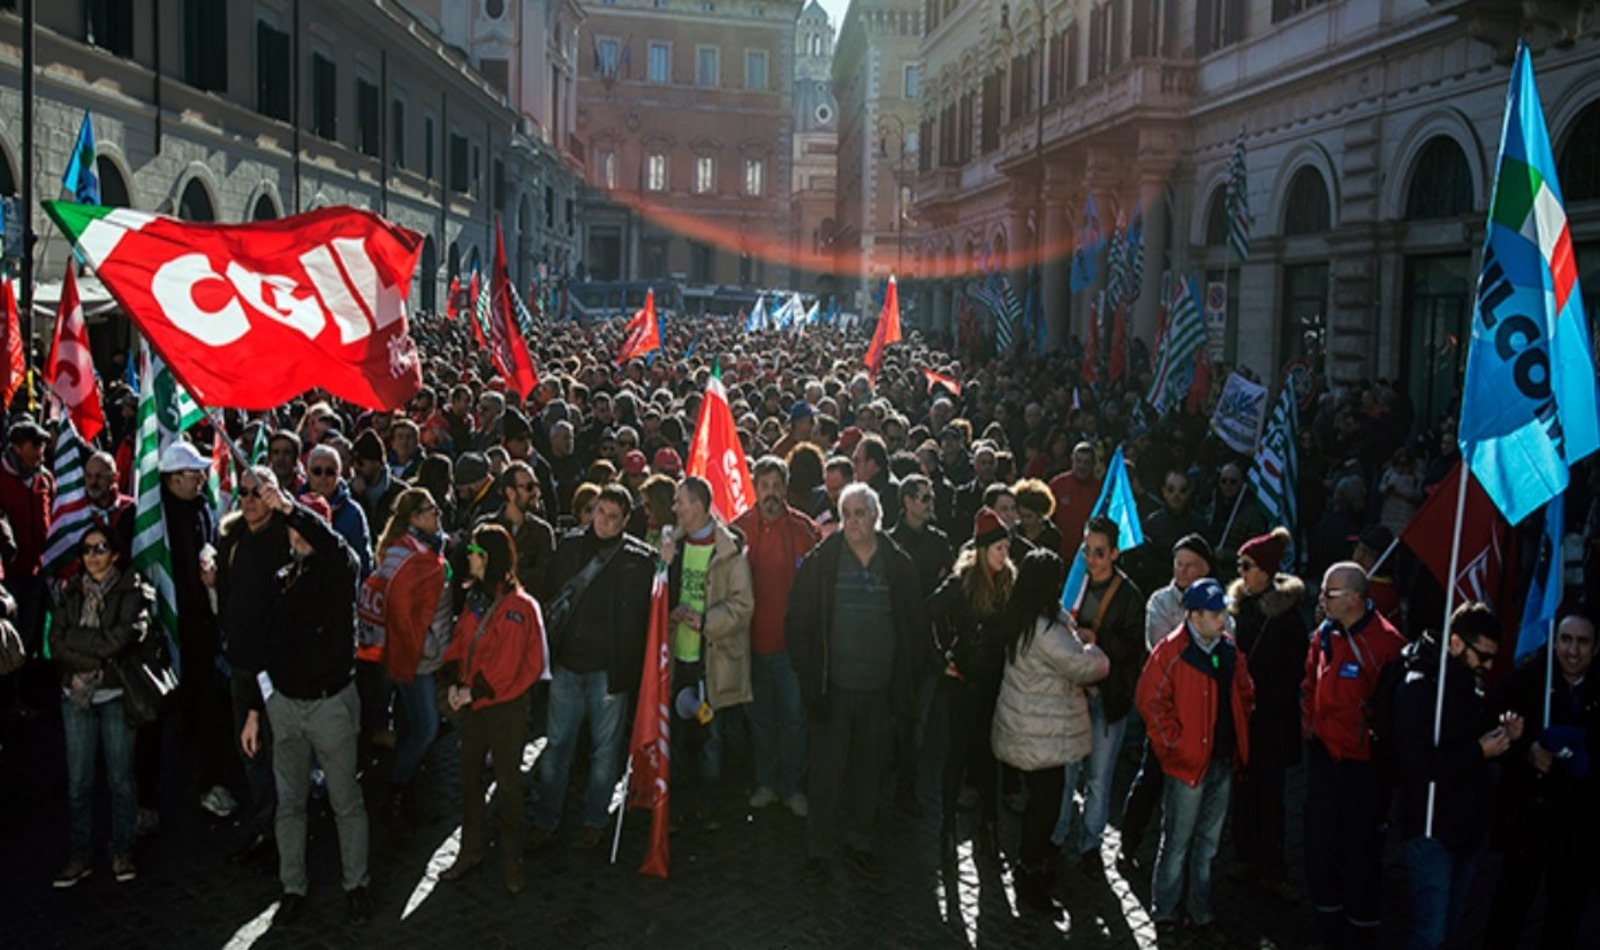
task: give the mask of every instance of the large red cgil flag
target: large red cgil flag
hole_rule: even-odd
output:
[[[1509,614],[1507,583],[1514,576],[1513,533],[1475,477],[1470,477],[1462,516],[1460,558],[1457,571],[1455,602],[1482,601]],[[1401,540],[1412,549],[1443,588],[1447,583],[1459,481],[1463,470],[1459,461],[1440,483],[1434,486],[1411,520],[1401,532]]]
[[[615,360],[617,365],[623,365],[633,358],[646,356],[660,347],[660,330],[654,300],[653,289],[648,289],[644,306],[631,318],[625,329],[625,340]]]
[[[422,236],[358,208],[331,207],[275,220],[235,224],[197,223],[130,209],[45,201],[44,208],[196,400],[204,406],[271,410],[314,388],[368,408],[386,410],[403,407],[422,385],[420,362],[408,329],[406,301],[423,242]]]
[[[721,381],[720,367],[716,366],[706,388],[689,453],[686,469],[687,474],[705,478],[712,488],[712,512],[725,523],[730,523],[754,504],[753,485],[747,460],[732,414],[726,391]]]
[[[890,275],[878,323],[866,354],[865,361],[869,376],[875,377],[881,366],[887,346],[901,341],[902,336],[896,276]]]
[[[645,807],[652,810],[652,824],[649,850],[639,869],[640,873],[667,878],[669,866],[669,825],[671,658],[668,646],[668,575],[663,565],[658,568],[653,581],[650,613],[647,630],[646,661],[641,679],[630,745],[631,765],[628,786],[628,808]]]
[[[0,316],[0,360],[5,361],[0,367],[0,414],[7,412],[15,394],[25,378],[27,365],[13,281],[0,278],[0,308],[4,309]]]
[[[105,422],[99,398],[87,328],[75,277],[73,264],[69,261],[63,283],[51,351],[44,368],[45,380],[66,409],[85,443],[91,443],[104,428]]]
[[[500,373],[511,387],[525,398],[538,386],[538,377],[533,365],[526,341],[514,317],[512,293],[500,220],[497,214],[495,220],[496,249],[491,284],[492,297],[489,322],[490,338],[488,342],[491,357]]]

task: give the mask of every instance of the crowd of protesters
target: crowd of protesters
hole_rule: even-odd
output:
[[[1309,393],[1299,440],[1298,523],[1276,526],[1245,484],[1251,462],[1208,433],[1206,399],[1150,421],[1147,356],[1137,346],[1124,379],[1084,385],[1081,349],[1039,360],[944,349],[913,334],[874,376],[861,369],[865,338],[822,325],[794,335],[746,335],[737,321],[667,319],[663,353],[613,366],[621,325],[542,324],[531,343],[542,380],[532,394],[509,392],[463,326],[426,316],[415,325],[426,384],[402,411],[372,412],[312,395],[268,413],[226,412],[220,420],[238,445],[265,444],[264,460],[238,474],[235,508],[217,522],[200,493],[212,446],[209,420],[161,454],[162,508],[178,613],[168,650],[149,585],[132,567],[135,393],[107,385],[108,431],[83,469],[93,517],[65,571],[41,571],[53,493],[48,432],[27,417],[12,422],[0,471],[5,610],[35,659],[0,681],[6,728],[43,728],[37,709],[58,706],[66,742],[71,836],[55,887],[71,888],[97,869],[91,814],[101,758],[112,800],[111,874],[134,881],[136,850],[174,807],[248,815],[233,860],[275,866],[284,892],[278,919],[293,920],[306,900],[307,799],[324,794],[333,808],[350,918],[367,918],[369,811],[398,836],[431,824],[418,792],[437,742],[460,744],[461,848],[442,879],[459,880],[495,856],[511,893],[525,888],[524,861],[561,837],[594,849],[606,836],[641,677],[655,564],[669,565],[673,830],[711,831],[746,809],[781,807],[807,822],[807,854],[792,856],[809,886],[828,887],[836,860],[865,887],[881,882],[880,819],[937,808],[941,829],[928,861],[953,867],[964,840],[978,862],[1012,862],[1022,903],[1053,918],[1072,908],[1076,888],[1055,873],[1063,860],[1091,881],[1116,866],[1149,882],[1158,934],[1228,943],[1212,906],[1212,869],[1231,813],[1230,879],[1305,911],[1320,947],[1372,945],[1384,910],[1379,861],[1393,808],[1409,875],[1410,947],[1440,947],[1455,934],[1476,858],[1486,845],[1503,854],[1486,946],[1515,947],[1544,888],[1543,947],[1572,947],[1600,865],[1600,822],[1590,758],[1600,750],[1600,690],[1593,679],[1600,498],[1578,477],[1567,508],[1587,547],[1551,644],[1508,672],[1521,600],[1462,604],[1443,635],[1444,593],[1397,537],[1456,459],[1451,419],[1417,420],[1400,381]],[[704,391],[719,371],[752,473],[754,507],[716,513],[711,484],[684,471]],[[1095,505],[1115,449],[1123,450],[1145,540],[1135,547]],[[1286,861],[1287,773],[1305,762],[1304,898]],[[1081,552],[1088,582],[1075,611],[1060,606],[1068,566]],[[170,668],[176,694],[148,706],[139,671]],[[525,828],[523,748],[543,732]],[[194,776],[195,800],[172,801],[170,756]],[[1142,753],[1130,785],[1118,787],[1118,759]],[[923,369],[958,379],[961,392],[926,384]],[[1015,849],[1001,827],[1010,811],[1022,815]],[[1443,693],[1442,736],[1433,736],[1434,697]],[[483,794],[491,760],[497,822]]]

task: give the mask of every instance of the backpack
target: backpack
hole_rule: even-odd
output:
[[[1400,778],[1400,758],[1398,750],[1395,705],[1397,690],[1406,677],[1406,658],[1413,651],[1409,645],[1399,656],[1385,664],[1380,670],[1374,689],[1363,707],[1366,714],[1371,760],[1378,769],[1386,785],[1390,787],[1398,786]]]

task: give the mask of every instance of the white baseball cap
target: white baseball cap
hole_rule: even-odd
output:
[[[159,471],[164,474],[186,471],[198,471],[210,468],[210,461],[204,456],[189,442],[180,439],[174,441],[162,452],[159,462]]]

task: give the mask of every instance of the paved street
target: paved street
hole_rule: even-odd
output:
[[[779,806],[751,815],[739,807],[719,830],[692,829],[674,837],[670,881],[643,878],[634,871],[644,851],[649,819],[644,811],[630,813],[617,866],[609,867],[604,852],[576,853],[564,840],[530,861],[527,892],[515,899],[504,894],[496,860],[464,882],[435,884],[431,875],[449,864],[455,846],[454,732],[443,732],[428,762],[429,806],[452,819],[438,821],[399,841],[374,821],[372,844],[374,920],[362,928],[345,924],[332,820],[324,805],[314,809],[310,852],[313,888],[300,925],[285,929],[266,926],[279,891],[274,872],[229,865],[223,856],[240,833],[234,821],[219,821],[198,810],[185,770],[172,761],[161,831],[138,851],[139,881],[117,886],[103,856],[94,876],[69,891],[53,891],[49,881],[64,859],[66,840],[65,774],[58,716],[21,731],[0,732],[0,834],[5,860],[0,862],[0,946],[33,948],[441,946],[691,946],[696,947],[1017,946],[1150,947],[1156,944],[1148,916],[1149,879],[1126,881],[1112,864],[1105,883],[1092,883],[1074,868],[1063,869],[1057,889],[1072,915],[1059,929],[1016,907],[1007,872],[977,865],[964,842],[958,877],[944,881],[935,869],[937,827],[933,775],[923,780],[924,818],[885,817],[882,828],[887,881],[880,889],[864,888],[840,866],[827,886],[808,888],[800,882],[805,826]],[[1226,881],[1227,844],[1218,866],[1217,909],[1230,947],[1295,948],[1308,943],[1308,910]],[[1404,875],[1393,841],[1385,867],[1385,946],[1399,946],[1404,926]],[[725,800],[730,804],[747,796],[748,760],[742,740],[730,743]],[[1496,869],[1486,856],[1468,923],[1473,934],[1480,930]],[[1297,807],[1291,811],[1291,881],[1303,890]],[[1014,847],[1016,820],[1003,820],[1002,846]],[[1299,772],[1291,775],[1291,806],[1302,796]],[[1125,756],[1119,791],[1133,763]],[[1591,907],[1588,934],[1599,934]],[[381,783],[368,780],[369,802]],[[529,747],[527,766],[543,745]]]

